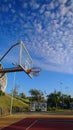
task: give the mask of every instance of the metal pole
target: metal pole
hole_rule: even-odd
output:
[[[13,95],[15,84],[15,80],[16,72],[14,72],[14,76],[12,89],[11,101],[10,108],[10,116],[12,114],[12,110],[13,100]]]

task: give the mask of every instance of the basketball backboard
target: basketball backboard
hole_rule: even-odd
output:
[[[0,59],[0,63],[5,57],[6,61],[5,59],[5,66],[7,61],[7,66],[9,66],[11,67],[6,68],[8,67],[5,68],[5,67],[1,69],[0,68],[0,73],[15,72],[20,71],[24,71],[28,76],[32,77],[34,74],[34,76],[38,76],[38,75],[41,70],[39,67],[33,67],[33,64],[32,59],[27,50],[22,41],[20,42],[19,42],[11,46]],[[12,66],[13,64],[14,66],[13,68]]]
[[[32,58],[30,56],[26,48],[22,42],[20,42],[20,52],[19,61],[18,65],[27,73],[27,71],[31,69],[33,66]],[[31,77],[32,77],[32,74],[31,73],[27,74]]]

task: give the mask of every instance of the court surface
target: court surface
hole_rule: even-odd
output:
[[[20,121],[17,122],[12,124],[12,125],[9,126],[2,129],[0,130],[73,130],[73,118],[49,118],[45,117],[47,118],[25,118]]]

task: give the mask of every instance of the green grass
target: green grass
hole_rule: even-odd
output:
[[[6,107],[4,108],[10,108],[11,102],[11,96],[6,94],[7,95],[1,96],[0,97],[0,107],[2,108]],[[22,101],[18,99],[14,98],[13,99],[13,106],[16,106],[21,108],[26,107],[24,108],[28,107],[28,102],[27,104],[25,99],[25,102]]]
[[[27,99],[20,98],[21,101],[27,104],[29,104],[29,100]]]

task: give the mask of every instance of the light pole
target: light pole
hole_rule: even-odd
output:
[[[16,72],[14,72],[14,76],[13,80],[12,91],[11,99],[10,110],[10,116],[12,114],[12,110],[13,100],[13,96],[15,85],[15,80]]]

